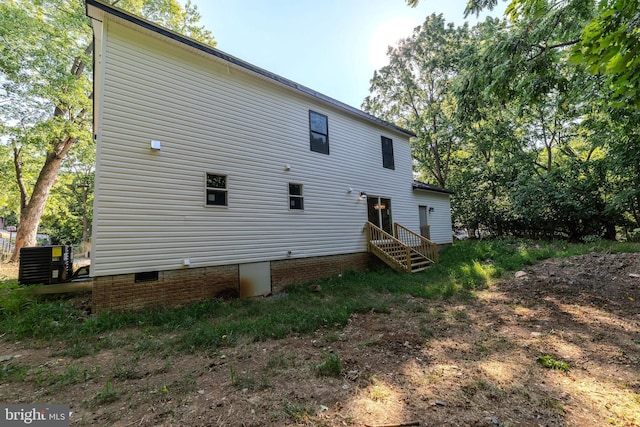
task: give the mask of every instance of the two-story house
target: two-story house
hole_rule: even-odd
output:
[[[451,243],[449,191],[413,181],[409,140],[414,134],[263,69],[134,16],[98,0],[86,0],[87,13],[92,19],[95,42],[94,95],[94,128],[97,151],[91,273],[94,279],[93,310],[181,304],[222,294],[259,295],[295,283],[334,275],[349,269],[365,270],[378,244],[388,244],[392,239],[364,226],[369,222],[398,237],[392,224],[397,223],[418,234],[428,231],[431,241],[440,244]]]

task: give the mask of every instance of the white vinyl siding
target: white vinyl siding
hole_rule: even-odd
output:
[[[419,206],[427,206],[427,218],[430,229],[430,240],[436,243],[441,244],[452,243],[451,213],[450,200],[449,194],[416,189],[414,192],[414,198],[416,206],[416,215],[418,222],[417,229],[419,232]],[[415,231],[414,226],[407,226]],[[434,209],[429,213],[430,208]]]
[[[183,268],[182,259],[189,258],[193,267],[267,261],[288,258],[319,256],[367,251],[363,226],[367,218],[366,201],[358,198],[360,191],[392,199],[394,220],[419,232],[418,211],[412,188],[411,156],[407,136],[348,113],[305,94],[228,65],[217,59],[189,50],[121,24],[116,18],[104,15],[104,50],[98,53],[104,69],[103,81],[96,84],[103,92],[99,100],[98,151],[94,216],[92,276]],[[331,144],[330,155],[321,156],[309,150],[309,110],[328,116]],[[203,203],[203,175],[209,172],[227,176],[227,209],[213,209]],[[284,200],[288,200],[288,183],[304,183],[304,215],[293,215]],[[395,171],[381,168],[380,134],[390,135],[394,142]],[[150,140],[161,141],[161,150],[150,150]]]

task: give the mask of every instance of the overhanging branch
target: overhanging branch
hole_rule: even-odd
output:
[[[534,45],[533,47],[539,49],[539,52],[533,56],[527,59],[527,61],[531,61],[539,57],[545,52],[549,50],[570,46],[580,43],[581,39],[575,39],[573,40],[564,42],[551,45]]]

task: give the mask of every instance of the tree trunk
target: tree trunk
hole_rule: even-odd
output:
[[[20,195],[20,207],[21,211],[24,209],[28,202],[28,196],[26,188],[23,177],[23,169],[21,158],[21,151],[22,150],[15,146],[13,147],[14,161],[14,166],[16,177],[16,181],[19,189]]]
[[[617,234],[615,223],[611,221],[607,221],[605,224],[605,232],[603,236],[604,239],[614,241],[616,240]]]
[[[21,211],[20,221],[16,236],[16,240],[14,252],[9,261],[12,262],[19,262],[21,247],[35,246],[38,226],[50,191],[56,180],[57,174],[63,159],[76,138],[68,137],[67,139],[56,144],[55,149],[51,152],[47,153],[46,161],[41,170],[29,201]]]

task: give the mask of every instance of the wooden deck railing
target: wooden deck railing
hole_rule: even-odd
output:
[[[407,241],[403,241],[386,232],[372,223],[368,221],[365,226],[367,235],[368,251],[376,255],[391,267],[398,271],[405,272],[416,272],[424,270],[432,263],[437,262],[437,246],[433,243],[421,237],[402,226],[396,224],[395,231]]]
[[[418,234],[397,223],[394,223],[394,230],[396,238],[403,243],[421,254],[432,262],[437,263],[438,261],[438,251],[437,244]]]
[[[399,271],[411,272],[411,262],[410,249],[392,235],[386,232],[370,222],[367,222],[365,226],[366,228],[368,250],[376,255],[391,267]]]

